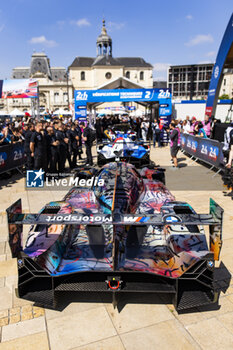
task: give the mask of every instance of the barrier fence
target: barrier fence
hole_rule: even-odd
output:
[[[198,159],[214,167],[220,169],[224,169],[223,143],[215,140],[198,137],[192,135],[181,133],[181,148],[183,150],[194,158]]]
[[[0,146],[0,174],[4,173],[4,172],[18,168],[24,165],[26,161],[26,160],[24,152],[24,144],[20,142],[3,146]]]

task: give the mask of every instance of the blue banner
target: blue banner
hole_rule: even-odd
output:
[[[81,106],[85,106],[89,103],[122,102],[159,102],[159,114],[162,116],[168,116],[172,114],[171,91],[170,89],[118,89],[114,90],[74,90],[75,108],[75,113],[78,118],[80,115],[80,110]]]
[[[233,41],[233,15],[232,15],[229,22],[224,35],[221,43],[213,70],[211,79],[209,87],[208,95],[206,105],[206,114],[210,116],[214,114],[220,88],[221,79],[223,69],[226,61],[230,53]],[[230,61],[230,56],[229,59]]]
[[[24,152],[24,147],[23,143],[19,142],[16,143],[3,146],[0,146],[0,174],[24,165],[26,160]]]

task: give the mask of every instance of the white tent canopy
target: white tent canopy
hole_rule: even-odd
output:
[[[10,115],[13,116],[24,116],[25,113],[16,108],[10,112]]]
[[[7,111],[1,110],[0,111],[0,115],[9,115],[9,113]]]
[[[60,109],[57,110],[52,113],[55,115],[71,115],[72,113],[71,112],[60,108]]]

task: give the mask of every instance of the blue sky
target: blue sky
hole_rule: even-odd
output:
[[[106,27],[113,40],[113,56],[141,56],[148,62],[154,65],[154,76],[156,80],[165,78],[167,65],[172,64],[193,64],[205,62],[215,62],[216,55],[222,38],[233,9],[232,0],[197,0],[193,1],[181,0],[146,0],[142,1],[132,0],[82,0],[38,0],[9,0],[0,2],[0,79],[10,78],[12,69],[17,66],[29,66],[31,54],[35,51],[45,51],[49,57],[52,66],[63,66],[67,68],[72,62],[76,56],[96,56],[96,39],[101,29],[103,14],[106,20]]]

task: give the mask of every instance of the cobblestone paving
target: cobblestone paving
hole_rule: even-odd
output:
[[[12,259],[7,241],[7,231],[5,209],[14,201],[22,197],[23,212],[36,212],[47,202],[61,199],[65,193],[48,191],[40,192],[31,191],[27,192],[24,187],[24,179],[17,175],[8,180],[0,181],[0,189],[1,199],[0,208],[0,350],[44,350],[48,349],[55,350],[118,350],[157,349],[185,349],[222,350],[233,349],[233,285],[232,280],[226,293],[220,296],[219,305],[206,308],[197,308],[179,315],[167,298],[152,296],[125,296],[121,298],[118,309],[113,309],[112,304],[97,297],[86,300],[86,296],[80,297],[78,301],[69,303],[62,312],[40,308],[25,300],[17,298],[15,291],[17,284],[17,272],[16,259]],[[178,200],[189,202],[197,212],[208,212],[209,200],[210,196],[220,204],[225,210],[224,218],[223,235],[224,242],[221,255],[221,259],[231,274],[233,273],[233,201],[228,197],[224,197],[222,191],[219,187],[220,177],[215,175],[202,165],[194,163],[190,165],[190,160],[180,154],[184,167],[178,170],[168,169],[166,175],[168,187],[174,187],[173,193]],[[152,149],[152,159],[162,166],[170,166],[169,148]],[[195,173],[199,175],[191,178],[187,170],[191,166],[195,167]],[[190,190],[180,188],[179,191],[175,186],[185,182]],[[195,191],[193,186],[201,182],[201,189]],[[216,186],[208,189],[210,182]]]

